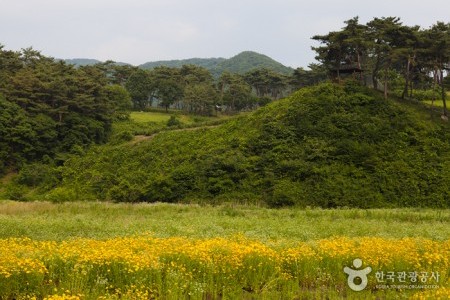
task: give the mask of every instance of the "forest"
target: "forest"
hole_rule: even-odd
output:
[[[180,68],[160,66],[148,71],[127,65],[118,65],[111,61],[78,67],[44,56],[31,48],[15,51],[6,50],[0,45],[0,116],[1,120],[0,151],[0,173],[19,169],[26,163],[36,161],[63,163],[68,155],[77,153],[93,144],[106,143],[111,133],[111,125],[114,121],[127,119],[131,110],[146,110],[154,106],[166,109],[177,108],[191,114],[214,115],[219,109],[224,113],[234,113],[244,110],[250,110],[266,104],[272,100],[281,98],[294,88],[304,84],[297,75],[287,76],[268,69],[257,69],[242,75],[226,72],[216,81],[207,69],[194,65],[184,65]],[[318,81],[319,77],[306,79],[310,81]]]

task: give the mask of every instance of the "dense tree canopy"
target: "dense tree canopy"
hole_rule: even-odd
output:
[[[365,84],[369,84],[378,89],[382,86],[386,97],[389,90],[398,93],[402,98],[409,97],[414,97],[414,89],[431,89],[439,87],[441,98],[444,104],[443,115],[447,118],[445,77],[448,77],[450,69],[450,23],[438,22],[427,29],[422,29],[418,26],[404,26],[398,17],[375,18],[364,25],[359,23],[357,16],[345,22],[346,26],[339,31],[334,31],[324,35],[317,35],[312,38],[320,42],[321,46],[313,47],[317,54],[316,58],[322,65],[328,69],[329,73],[339,81],[344,74],[352,73],[361,79]]]
[[[27,162],[37,160],[45,156],[55,158],[56,154],[69,153],[75,149],[86,147],[92,143],[101,143],[106,141],[110,130],[112,119],[119,116],[126,117],[129,104],[129,97],[128,92],[119,86],[111,86],[104,70],[96,66],[89,66],[77,68],[44,56],[31,48],[25,49],[19,52],[7,51],[0,46],[0,162],[0,173],[5,172],[7,168],[16,168]]]

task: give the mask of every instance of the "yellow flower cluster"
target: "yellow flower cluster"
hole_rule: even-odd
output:
[[[8,278],[15,274],[28,274],[33,273],[44,274],[48,271],[42,262],[42,258],[48,253],[48,245],[57,245],[53,243],[41,243],[35,242],[29,239],[9,239],[0,241],[0,277]],[[55,247],[51,247],[52,250]]]
[[[447,288],[443,287],[443,288],[428,290],[414,294],[410,299],[411,300],[446,300],[450,299],[450,288]]]
[[[390,239],[371,237],[359,238],[337,237],[328,239],[292,244],[268,244],[238,236],[230,238],[192,239],[179,237],[161,238],[144,236],[116,238],[105,240],[79,239],[59,242],[12,238],[0,240],[0,299],[23,293],[43,299],[83,299],[81,295],[95,291],[96,296],[143,298],[156,298],[160,295],[173,294],[173,298],[197,295],[201,298],[207,295],[221,295],[225,292],[235,290],[255,293],[271,289],[278,290],[290,286],[314,288],[316,284],[333,286],[338,280],[345,286],[345,275],[342,271],[344,266],[350,266],[353,259],[360,258],[366,266],[387,271],[423,271],[439,273],[439,285],[445,288],[449,284],[450,256],[450,241],[436,241],[425,239]],[[23,291],[17,286],[28,286]],[[368,289],[375,289],[373,282]],[[444,288],[442,293],[449,293]]]
[[[400,264],[405,264],[416,269],[420,269],[435,266],[444,269],[449,266],[450,252],[450,239],[444,242],[434,241],[426,239],[405,238],[400,240],[371,237],[353,239],[346,237],[341,237],[330,239],[317,241],[318,254],[322,257],[350,259],[357,257],[361,259],[367,264],[373,266],[386,267]]]

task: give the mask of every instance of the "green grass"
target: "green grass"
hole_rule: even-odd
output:
[[[104,239],[121,236],[130,236],[148,234],[157,237],[171,237],[180,236],[196,238],[228,237],[238,234],[242,234],[250,238],[266,242],[274,240],[284,242],[308,241],[336,236],[347,236],[351,237],[372,236],[392,238],[421,237],[438,240],[444,240],[450,238],[450,210],[416,209],[336,209],[332,210],[314,209],[271,209],[254,206],[236,206],[232,205],[208,206],[173,204],[118,204],[98,202],[82,202],[55,204],[44,202],[25,202],[2,201],[0,205],[0,238],[17,237],[27,237],[39,240],[65,240],[77,237]]]
[[[443,101],[441,100],[433,100],[435,101],[429,100],[423,100],[425,101],[421,101],[424,103],[431,106],[433,101],[433,106],[436,107],[443,107]],[[450,96],[450,92],[447,92],[447,102],[448,104],[448,100]]]
[[[138,123],[155,122],[166,122],[170,119],[170,114],[166,113],[152,112],[131,112],[130,115],[131,120]]]
[[[12,258],[19,271],[0,281],[0,299],[20,299],[26,295],[36,295],[38,299],[53,295],[83,295],[82,299],[154,299],[207,299],[406,299],[418,292],[434,292],[434,290],[386,290],[374,288],[374,273],[370,278],[372,286],[361,292],[352,292],[345,284],[347,279],[341,268],[350,264],[345,255],[335,253],[331,244],[318,260],[304,256],[299,249],[297,260],[287,260],[279,266],[267,256],[269,252],[262,250],[247,254],[239,268],[221,261],[241,251],[238,245],[255,249],[269,249],[265,248],[252,248],[260,242],[276,251],[300,245],[316,245],[316,240],[326,238],[330,241],[340,241],[337,249],[349,247],[343,239],[333,237],[383,237],[388,248],[404,237],[424,238],[438,241],[438,245],[444,245],[450,235],[450,210],[416,209],[270,209],[263,207],[225,204],[218,206],[204,206],[189,204],[118,204],[103,202],[75,202],[65,203],[0,201],[0,238],[3,242],[3,249],[21,249],[2,255]],[[159,268],[145,267],[133,270],[119,259],[128,259],[133,262],[133,251],[151,251],[152,242],[134,244],[138,237],[174,238],[161,241],[155,252],[159,253]],[[404,255],[404,265],[397,261],[387,266],[371,265],[383,270],[415,270],[406,263],[408,255]],[[206,252],[213,259],[208,264],[188,255],[199,250]],[[49,270],[49,274],[41,274],[34,270],[34,259],[42,261]],[[63,259],[50,247],[69,249]],[[218,237],[223,238],[205,248],[201,245]],[[446,287],[446,275],[443,270],[441,287]],[[33,240],[4,240],[17,237],[27,237]],[[136,237],[136,239],[119,239],[113,242],[114,237]],[[37,241],[58,241],[39,246]],[[193,243],[188,253],[178,252]],[[31,267],[22,267],[17,261],[27,262]],[[88,238],[108,241],[77,240],[77,238]],[[178,245],[179,237],[187,238]],[[102,243],[110,243],[107,250]]]
[[[441,100],[435,100],[433,104],[434,107],[443,107],[443,101]],[[426,100],[424,101],[423,102],[423,103],[427,103],[426,104],[431,106],[432,105],[432,101],[430,100]]]
[[[209,116],[201,116],[188,114],[184,114],[179,111],[171,111],[167,113],[163,112],[156,112],[152,111],[148,112],[139,112],[135,111],[130,113],[130,119],[134,122],[138,123],[159,122],[167,122],[172,115],[176,116],[182,123],[188,125],[196,123],[201,123],[226,119],[233,117],[229,115]]]

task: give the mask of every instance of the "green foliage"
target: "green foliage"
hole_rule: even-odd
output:
[[[135,109],[141,109],[141,110],[152,104],[151,103],[150,94],[151,94],[150,81],[149,73],[143,70],[138,69],[130,76],[126,83],[126,88],[129,93],[132,100],[133,101],[133,105]]]
[[[111,103],[114,108],[113,113],[113,118],[120,120],[125,120],[129,118],[129,114],[133,104],[131,100],[131,96],[125,88],[119,85],[110,85],[105,88],[107,96]]]
[[[219,74],[225,71],[234,73],[243,74],[252,71],[256,69],[268,69],[274,72],[286,75],[290,75],[293,71],[291,68],[287,67],[265,55],[261,54],[251,51],[244,51],[233,57],[220,63],[216,68],[215,72],[220,72]]]
[[[46,201],[50,201],[54,203],[59,203],[71,201],[76,201],[77,197],[77,196],[74,190],[68,187],[56,187],[46,194],[44,198]]]
[[[423,92],[431,87],[438,90],[439,97],[444,103],[443,108],[443,115],[448,117],[448,112],[446,106],[446,82],[448,77],[448,62],[450,58],[449,46],[450,42],[450,23],[438,22],[427,29],[423,29],[418,26],[404,26],[398,17],[389,17],[375,18],[365,24],[359,24],[358,16],[343,22],[347,25],[339,31],[334,31],[324,35],[317,35],[311,38],[318,41],[323,45],[313,48],[317,54],[316,59],[322,63],[322,68],[328,70],[329,75],[338,82],[344,77],[350,77],[357,78],[366,85],[370,84],[376,89],[384,89],[385,99],[391,91],[403,99],[410,97],[422,100],[428,97],[432,99],[438,98],[436,93]],[[301,73],[297,72],[294,75],[294,82],[300,81],[295,77]],[[420,89],[416,94],[414,89]]]
[[[46,189],[46,190],[56,186],[60,180],[58,171],[52,163],[45,163],[47,164],[37,162],[37,163],[30,164],[23,166],[15,179],[16,183],[30,187],[35,187],[39,186],[42,188]]]
[[[86,155],[68,160],[62,170],[63,186],[75,189],[79,197],[135,202],[140,201],[204,201],[213,203],[249,199],[254,202],[262,201],[271,206],[281,206],[360,207],[364,208],[379,207],[421,206],[448,207],[450,194],[448,190],[450,183],[450,151],[448,127],[444,124],[432,123],[424,119],[413,109],[382,98],[377,93],[350,82],[345,85],[324,84],[300,90],[289,98],[272,103],[251,114],[229,120],[220,126],[194,130],[164,131],[139,143],[125,143],[91,148]]]
[[[262,68],[266,68],[276,72],[287,75],[291,74],[293,70],[266,56],[252,51],[244,51],[229,59],[219,58],[202,59],[196,58],[181,60],[163,61],[149,62],[139,66],[144,69],[153,69],[162,66],[174,68],[180,68],[185,65],[194,65],[205,68],[217,78],[224,72],[229,72],[243,74],[252,70]]]
[[[75,149],[81,150],[93,143],[101,143],[106,141],[110,133],[112,118],[121,118],[126,117],[126,110],[129,103],[129,97],[126,91],[121,87],[108,84],[107,76],[99,67],[87,66],[76,69],[62,62],[47,58],[31,48],[25,49],[20,52],[5,51],[0,46],[0,76],[1,80],[0,85],[0,138],[0,175],[7,169],[18,169],[30,162],[38,162],[46,156],[53,158],[64,158]]]
[[[416,99],[420,101],[429,100],[440,100],[441,98],[440,92],[438,90],[434,90],[430,89],[431,90],[415,90],[413,95],[414,99]]]
[[[175,116],[173,115],[172,114],[167,122],[167,126],[170,127],[172,127],[181,125],[181,121]]]

